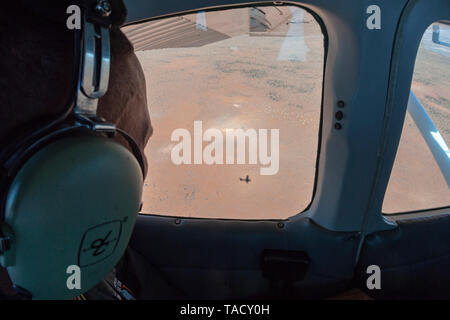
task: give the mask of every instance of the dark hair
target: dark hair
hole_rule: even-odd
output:
[[[73,78],[74,70],[74,33],[66,27],[66,20],[53,19],[8,1],[8,5],[0,5],[0,99],[1,103],[0,114],[0,154],[17,136],[27,134],[60,115],[66,108],[76,82]],[[149,114],[147,109],[145,77],[132,45],[118,27],[113,27],[110,32],[111,42],[111,68],[109,88],[105,96],[100,99],[98,107],[98,115],[112,122],[132,135],[142,150],[144,148],[152,132]],[[118,0],[112,3],[122,3]]]
[[[35,14],[18,4],[3,5],[0,15],[0,98],[2,104],[0,111],[0,143],[25,130],[33,122],[39,123],[43,118],[56,115],[61,112],[64,108],[72,87],[73,49],[73,32],[67,29],[64,23],[58,23]]]

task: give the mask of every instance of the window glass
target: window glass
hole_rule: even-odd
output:
[[[324,40],[319,24],[307,11],[295,6],[265,6],[202,12],[161,19],[124,27],[123,30],[133,44],[146,76],[148,105],[154,131],[146,150],[150,170],[144,186],[143,213],[187,217],[246,219],[281,219],[290,217],[304,210],[312,200],[318,144],[324,60]]]
[[[411,94],[400,142],[383,205],[383,213],[394,213],[414,211],[445,207],[450,205],[450,152],[448,147],[450,143],[450,25],[443,23],[434,23],[425,32],[421,41],[416,60],[411,90]]]

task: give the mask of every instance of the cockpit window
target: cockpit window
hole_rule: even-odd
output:
[[[383,213],[395,213],[417,211],[450,206],[450,153],[449,149],[450,141],[450,22],[435,22],[425,32],[421,41],[416,60],[408,107],[400,142],[384,201],[383,208]]]
[[[312,15],[302,8],[294,6],[264,6],[210,11],[165,18],[128,26],[122,29],[133,44],[146,76],[147,96],[154,133],[146,149],[149,171],[143,194],[143,213],[187,217],[243,219],[284,219],[303,211],[312,200],[318,144],[324,61],[324,38],[319,24]]]

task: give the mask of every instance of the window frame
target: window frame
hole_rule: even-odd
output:
[[[390,217],[396,216],[407,215],[422,213],[430,212],[431,214],[436,211],[441,211],[444,209],[450,208],[450,203],[449,205],[443,206],[411,210],[388,212],[382,211],[383,216]],[[421,40],[417,49],[416,58],[414,62],[414,67],[411,82],[411,87],[412,87],[414,76],[415,68],[415,64],[417,60],[417,56],[419,52],[420,46],[421,43],[426,31],[434,25],[440,21],[435,21],[427,27],[422,35]],[[405,129],[406,116],[408,113],[408,107],[407,105],[405,114],[402,125],[402,129],[399,141],[399,144],[396,150],[396,154],[393,166],[394,168],[395,162],[397,159],[397,153],[400,147],[400,142]],[[393,167],[390,172],[392,176]],[[417,98],[421,104],[423,103]],[[411,88],[411,92],[414,93]],[[390,181],[391,177],[390,175],[389,179]],[[434,155],[433,158],[434,160]],[[387,188],[386,191],[387,193]],[[384,204],[384,199],[383,202]]]
[[[323,58],[322,81],[321,99],[319,109],[320,114],[319,117],[317,148],[315,164],[315,169],[313,181],[313,187],[311,195],[311,199],[306,207],[302,211],[291,214],[289,218],[284,219],[272,218],[241,219],[229,218],[215,218],[193,217],[191,219],[213,220],[247,221],[285,221],[309,211],[314,201],[317,189],[319,170],[319,163],[322,141],[322,136],[324,95],[325,75],[326,62],[328,50],[328,35],[324,24],[319,15],[315,13],[312,9],[299,3],[281,3],[262,1],[258,1],[251,3],[239,4],[217,7],[201,8],[178,12],[165,15],[152,17],[131,22],[121,27],[126,27],[157,20],[192,14],[202,11],[206,13],[210,12],[253,7],[294,6],[303,9],[311,15],[319,26],[321,30],[323,38]],[[145,213],[139,212],[140,215],[150,216],[167,217],[186,219],[190,219],[192,217],[178,216],[172,216],[157,214]]]
[[[405,39],[399,36],[399,29],[404,29],[402,22],[409,19],[411,31],[416,28],[410,18],[413,0],[393,1],[380,1],[382,26],[380,30],[367,30],[366,25],[368,3],[355,0],[348,6],[343,6],[336,2],[316,0],[282,2],[289,5],[297,5],[317,16],[326,36],[321,125],[315,189],[311,206],[303,213],[283,221],[294,226],[306,219],[327,230],[339,232],[351,232],[355,231],[363,233],[395,229],[397,224],[383,217],[381,207],[387,185],[386,176],[389,176],[393,161],[392,156],[396,149],[395,137],[397,134],[390,124],[402,117],[402,111],[393,108],[398,98],[395,94],[397,81],[403,86],[408,79],[398,80],[398,69],[408,69],[407,60],[400,60],[397,52],[404,44]],[[227,7],[262,5],[262,1],[249,1],[236,4],[237,0],[196,0],[180,2],[169,0],[165,2],[141,2],[130,10],[128,25],[163,17]],[[335,115],[339,101],[345,101],[344,124],[341,131],[334,131]],[[441,2],[441,9],[434,9],[435,14],[439,14],[445,4],[445,0],[430,0],[429,7],[437,6],[435,1]],[[403,90],[403,103],[409,94],[409,85],[406,91]],[[260,220],[261,224],[271,224],[273,220]],[[204,223],[213,224],[215,219],[206,219]],[[154,17],[143,20],[146,15]],[[180,218],[187,220],[196,218]],[[175,218],[164,216],[171,220]]]
[[[385,223],[394,223],[398,220],[421,217],[432,217],[450,214],[450,206],[388,214],[382,213],[382,207],[389,180],[391,175],[398,149],[407,111],[407,107],[414,73],[416,58],[424,32],[434,23],[443,20],[450,20],[449,4],[445,0],[409,0],[402,13],[398,26],[393,50],[387,101],[385,109],[384,132],[383,140],[380,146],[380,160],[378,165],[376,182],[374,186],[373,197],[370,210],[367,214],[366,222],[362,232],[366,234],[383,230],[380,226],[380,222]]]

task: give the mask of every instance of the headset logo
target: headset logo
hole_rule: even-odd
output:
[[[93,256],[98,256],[105,252],[112,241],[117,240],[115,239],[108,240],[112,232],[112,230],[110,230],[106,235],[104,238],[99,238],[95,240],[91,243],[90,247],[83,249],[83,251],[88,251],[93,250],[92,255]]]
[[[80,247],[79,254],[79,266],[84,267],[98,263],[102,261],[113,254],[121,235],[122,222],[118,220],[96,226],[87,230],[83,236]]]

